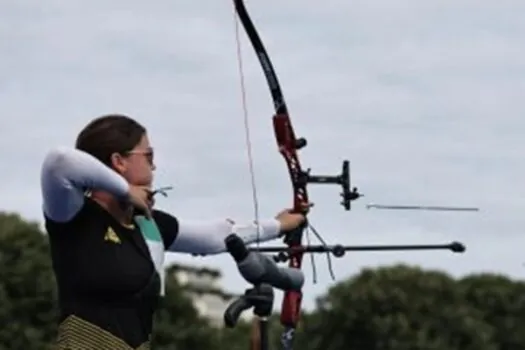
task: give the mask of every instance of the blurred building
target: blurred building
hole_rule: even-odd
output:
[[[174,264],[172,267],[174,276],[178,282],[185,290],[187,294],[192,300],[194,306],[201,316],[208,318],[216,327],[223,327],[223,314],[230,303],[240,295],[221,290],[221,280],[222,276],[219,270],[203,267],[199,267],[188,265]],[[243,320],[248,321],[254,316],[250,310],[240,315]]]

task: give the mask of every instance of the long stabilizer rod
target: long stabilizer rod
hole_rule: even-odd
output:
[[[368,204],[366,209],[375,209],[398,210],[417,210],[440,211],[455,211],[472,212],[476,212],[481,210],[476,207],[464,207],[442,206],[431,206],[409,205],[394,205],[372,204]]]
[[[330,253],[336,257],[343,257],[347,251],[395,251],[418,250],[448,250],[454,253],[462,253],[466,251],[466,247],[463,243],[454,241],[450,243],[444,244],[416,245],[372,245],[354,246],[332,245],[311,245],[293,248],[281,247],[266,247],[250,248],[247,250],[265,253],[279,253],[273,258],[277,262],[284,262],[288,260],[290,256],[296,253]]]

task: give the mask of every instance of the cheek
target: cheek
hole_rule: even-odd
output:
[[[153,175],[152,171],[150,167],[134,166],[136,167],[130,167],[124,175],[128,182],[135,185],[142,185],[146,186],[150,185],[152,181]]]

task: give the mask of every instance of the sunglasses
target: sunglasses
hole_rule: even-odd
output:
[[[153,165],[154,159],[154,151],[152,150],[146,150],[142,151],[136,150],[134,151],[132,151],[126,152],[126,155],[139,155],[144,156],[150,165]]]

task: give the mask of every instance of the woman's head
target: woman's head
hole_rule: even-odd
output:
[[[123,115],[113,114],[103,116],[95,119],[88,124],[79,134],[76,141],[76,148],[90,154],[126,178],[129,183],[135,185],[150,186],[153,180],[153,172],[155,168],[153,161],[153,150],[150,145],[146,130],[143,126],[133,119]]]

